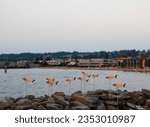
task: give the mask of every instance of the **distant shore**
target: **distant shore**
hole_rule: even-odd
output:
[[[149,73],[150,72],[150,68],[140,69],[142,68],[123,68],[111,67],[103,68],[89,67],[72,67],[58,66],[53,66],[49,67],[36,67],[26,68],[29,69],[66,69],[67,71],[67,69],[82,70],[107,70],[105,71],[109,70],[114,71],[118,71],[133,72],[138,72]],[[25,68],[7,68],[10,69],[27,69]],[[1,69],[2,69],[4,68],[0,68]]]
[[[81,91],[77,91],[71,95],[65,95],[65,93],[61,92],[56,92],[50,96],[46,95],[44,96],[36,97],[33,95],[28,95],[24,97],[20,97],[16,98],[8,97],[0,101],[0,109],[3,110],[150,110],[150,90],[144,89],[141,91],[135,91],[131,92],[118,90],[117,91],[109,90],[105,90],[99,89],[95,91],[87,91],[89,92],[83,94]]]
[[[107,67],[109,68],[101,68],[87,67],[62,67],[57,66],[53,67],[37,67],[39,68],[54,69],[68,69],[83,70],[110,70],[114,71],[112,70],[116,71],[120,71],[135,72],[150,72],[150,68],[143,69],[139,68],[135,69],[137,68],[118,68],[114,67],[113,69],[113,67],[111,68]]]

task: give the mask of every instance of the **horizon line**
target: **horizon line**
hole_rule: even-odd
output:
[[[63,50],[58,51],[44,52],[32,52],[28,51],[16,53],[15,52],[13,53],[14,52],[10,53],[12,52],[8,53],[0,53],[0,55],[7,54],[24,54],[28,53],[35,54],[40,54],[53,53],[66,52],[70,52],[71,53],[76,52],[83,53],[87,53],[100,52],[104,52],[102,51],[106,52],[110,52],[121,51],[129,50],[129,51],[133,50],[137,51],[141,51],[146,50],[144,51],[149,51],[150,49],[120,49],[118,50],[111,50],[113,51],[107,50],[109,51],[103,50],[101,50],[97,51],[99,50],[95,51],[76,51],[78,50],[72,51],[64,51],[66,50],[62,51]]]

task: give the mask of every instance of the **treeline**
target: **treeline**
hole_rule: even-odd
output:
[[[91,52],[79,52],[75,51],[71,52],[67,52],[61,51],[63,52],[47,53],[28,53],[12,54],[2,54],[0,55],[0,59],[1,61],[5,61],[8,60],[6,61],[28,60],[40,60],[47,59],[45,60],[55,59],[59,59],[76,58],[80,58],[84,59],[91,58],[104,58],[106,59],[126,57],[149,57],[150,55],[150,50],[141,50],[143,51],[132,49],[134,50],[127,50],[113,51],[111,52],[107,51]]]

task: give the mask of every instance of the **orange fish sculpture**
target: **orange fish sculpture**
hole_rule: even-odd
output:
[[[49,78],[46,78],[46,80],[51,81],[55,81],[55,79],[51,77],[47,77]]]
[[[56,84],[57,86],[58,82],[59,81],[53,80],[55,81],[51,80],[48,80],[46,83],[50,85],[52,85]]]
[[[67,81],[70,85],[72,81],[76,80],[76,77],[69,77],[66,79],[66,83]]]
[[[88,81],[90,80],[88,78],[80,77],[78,77],[78,80],[83,81],[89,82]]]
[[[124,84],[120,83],[117,83],[112,85],[118,88],[121,87],[125,87],[126,86],[125,82]]]
[[[27,83],[34,83],[35,81],[35,80],[28,77],[23,77],[25,78],[21,78]]]
[[[83,73],[83,75],[88,77],[89,79],[91,76],[92,75],[86,72],[81,72],[82,75]]]
[[[67,77],[66,82],[68,82],[69,86],[69,96],[71,92],[71,85],[72,81],[76,80],[76,77]]]
[[[106,76],[106,79],[111,79],[109,80],[117,78],[117,75],[113,76]]]
[[[92,74],[93,77],[96,78],[100,75],[97,74]]]
[[[27,94],[27,83],[34,83],[35,81],[35,80],[28,77],[23,77],[25,78],[21,78],[25,81],[26,85],[26,96]]]

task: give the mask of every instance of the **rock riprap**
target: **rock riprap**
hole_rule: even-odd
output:
[[[92,91],[88,91],[87,93],[83,93],[80,91],[75,92],[71,95],[65,95],[65,93],[61,92],[57,92],[55,93],[51,96],[46,95],[44,96],[36,97],[32,95],[28,95],[24,97],[20,97],[16,98],[8,97],[0,101],[0,109],[3,110],[150,110],[150,90],[144,89],[140,91],[135,91],[131,92],[125,91],[118,90],[120,91],[106,90],[98,89],[100,90]]]

